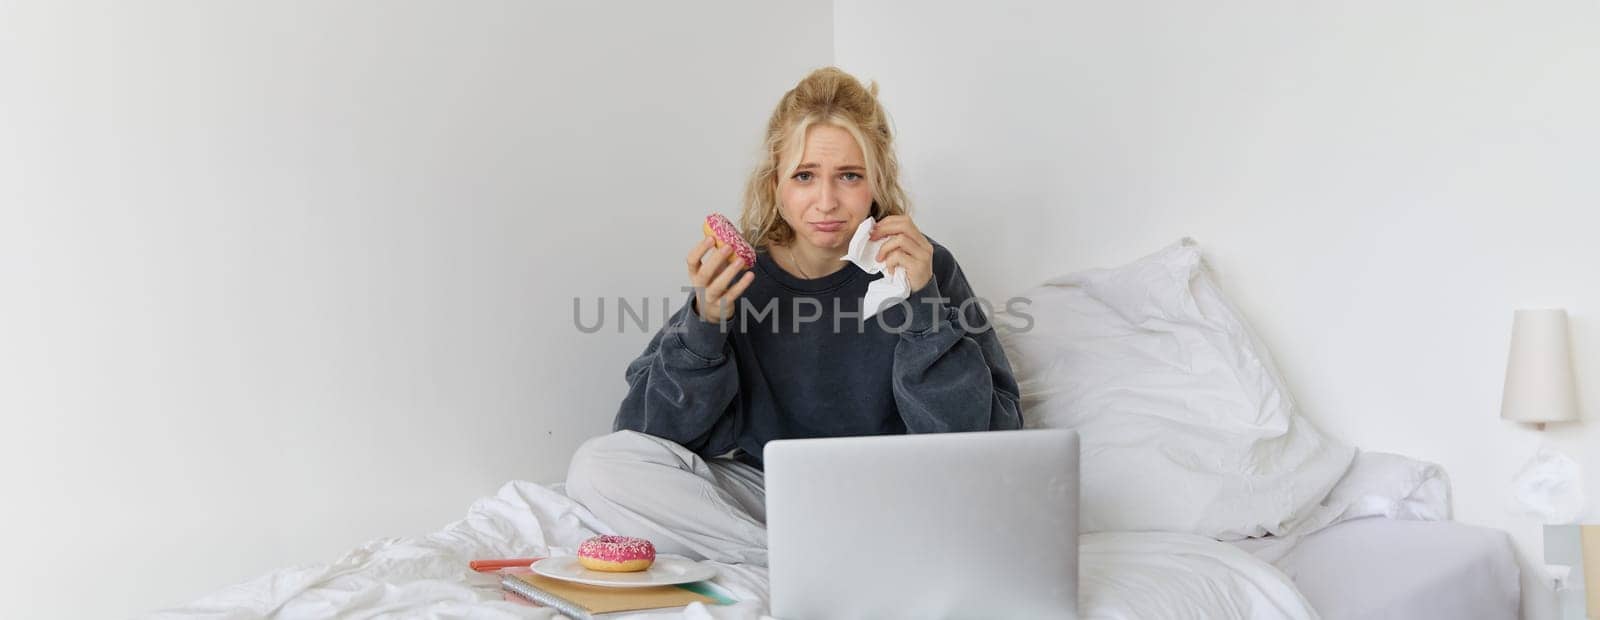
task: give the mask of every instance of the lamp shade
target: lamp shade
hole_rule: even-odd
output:
[[[1529,309],[1516,311],[1503,395],[1501,414],[1503,419],[1529,423],[1573,421],[1578,419],[1578,408],[1569,345],[1567,312],[1563,309]]]

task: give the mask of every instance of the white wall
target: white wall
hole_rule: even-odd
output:
[[[581,334],[572,324],[572,299],[622,296],[681,299],[681,257],[699,237],[699,218],[713,209],[732,215],[772,105],[805,71],[831,61],[831,7],[820,0],[790,3],[228,1],[65,2],[0,0],[0,527],[7,538],[0,617],[115,617],[178,603],[281,566],[329,561],[368,539],[433,532],[507,480],[560,481],[575,446],[607,430],[624,389],[623,368],[649,339],[644,332]],[[75,574],[114,574],[87,591]]]
[[[954,249],[981,295],[1004,298],[1057,273],[1126,262],[1188,235],[1198,238],[1227,288],[1272,348],[1306,412],[1324,429],[1365,449],[1399,452],[1442,464],[1453,478],[1458,519],[1504,529],[1537,558],[1542,535],[1535,519],[1513,515],[1508,483],[1543,439],[1584,464],[1591,499],[1600,494],[1600,290],[1593,286],[1600,261],[1600,79],[1600,5],[1592,0],[1350,2],[1184,1],[940,3],[910,13],[898,2],[838,0],[834,7],[835,59],[846,71],[877,80],[901,135],[900,152],[922,228]],[[1513,308],[1564,305],[1572,314],[1579,389],[1590,422],[1539,433],[1497,419]],[[1586,518],[1600,522],[1592,501]]]

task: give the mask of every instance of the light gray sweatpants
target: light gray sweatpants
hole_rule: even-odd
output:
[[[730,458],[705,459],[673,441],[638,432],[625,430],[587,440],[572,457],[565,492],[621,535],[649,538],[659,552],[729,563],[767,564],[764,479],[762,471]]]

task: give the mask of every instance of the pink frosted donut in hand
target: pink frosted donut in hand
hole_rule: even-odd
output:
[[[653,564],[655,557],[655,550],[651,542],[642,538],[604,535],[590,538],[581,543],[577,551],[579,563],[586,568],[597,571],[616,572],[634,572],[646,570]]]
[[[747,243],[733,223],[721,214],[714,213],[707,216],[703,228],[704,234],[715,239],[717,249],[728,245],[732,247],[735,255],[743,262],[744,267],[749,268],[754,266],[756,258],[754,249]]]

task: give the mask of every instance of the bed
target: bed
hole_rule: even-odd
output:
[[[1504,533],[1450,522],[1395,519],[1380,515],[1340,522],[1299,539],[1222,542],[1191,534],[1164,532],[1099,532],[1080,536],[1080,616],[1111,619],[1198,618],[1514,618],[1518,604],[1517,569]],[[182,607],[150,613],[146,618],[174,620],[261,618],[556,618],[554,611],[505,601],[493,577],[467,569],[469,559],[571,554],[579,541],[610,529],[563,492],[563,486],[514,481],[472,504],[464,518],[426,537],[376,539],[329,563],[283,569],[214,593]],[[768,577],[764,567],[706,562],[719,570],[714,583],[739,603],[723,607],[691,606],[681,611],[626,615],[622,618],[765,619]],[[1366,505],[1395,507],[1406,499],[1386,502],[1367,494]]]
[[[1122,267],[1067,274],[1026,293],[1032,315],[994,315],[1021,391],[1027,427],[1077,429],[1082,440],[1080,483],[1079,613],[1084,618],[1510,618],[1519,610],[1517,566],[1506,534],[1450,522],[1450,483],[1440,467],[1398,455],[1362,451],[1323,433],[1301,414],[1266,348],[1215,284],[1194,241],[1184,240]],[[280,570],[151,617],[176,619],[373,617],[550,618],[555,612],[503,601],[495,578],[467,570],[469,559],[570,554],[585,537],[615,532],[556,486],[517,481],[472,504],[464,518],[427,537],[376,540],[331,563]],[[631,616],[758,620],[768,610],[765,567],[709,563],[720,572],[715,581],[737,604]]]

